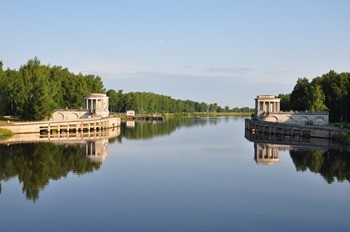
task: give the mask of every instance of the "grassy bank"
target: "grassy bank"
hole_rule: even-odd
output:
[[[331,139],[336,142],[342,144],[346,145],[350,145],[350,134],[340,134],[332,136],[332,138]]]
[[[329,126],[333,126],[342,129],[345,133],[347,130],[347,133],[338,134],[333,136],[332,137],[331,139],[336,142],[342,144],[346,145],[350,145],[350,123],[346,122],[334,122],[329,124],[331,125]]]
[[[195,112],[191,113],[167,113],[162,115],[166,118],[177,117],[177,116],[188,117],[194,116],[200,117],[211,117],[230,116],[234,116],[245,117],[249,117],[251,116],[251,112],[214,112],[210,113],[202,112]]]
[[[9,118],[0,117],[0,126],[6,126],[13,125],[13,123],[11,122],[18,121],[17,119],[7,119]]]
[[[248,117],[250,117],[252,113],[250,112],[219,112],[221,113],[215,112],[210,113],[204,112],[198,112],[188,113],[181,112],[177,113],[170,113],[152,114],[155,115],[162,116],[166,119],[170,119],[176,117],[192,117],[190,116],[197,117],[212,117],[229,116]],[[122,113],[114,113],[113,115],[120,117],[122,121],[126,121],[127,119],[126,115]]]
[[[0,140],[4,140],[9,138],[13,136],[13,132],[7,129],[1,128],[0,129]]]
[[[343,129],[349,129],[350,131],[350,123],[346,122],[334,122],[329,124],[332,126],[333,126]]]

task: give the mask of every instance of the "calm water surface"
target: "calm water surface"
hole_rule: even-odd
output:
[[[1,231],[350,231],[350,153],[337,150],[289,150],[287,146],[278,146],[255,144],[245,139],[244,118],[229,117],[231,118],[189,118],[158,123],[140,123],[123,125],[119,137],[79,143],[71,142],[62,144],[46,143],[30,143],[0,145],[0,223]],[[90,154],[101,154],[97,159]]]

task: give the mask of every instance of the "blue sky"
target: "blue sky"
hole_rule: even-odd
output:
[[[350,1],[343,0],[278,0],[236,0],[165,0],[161,1],[147,0],[109,1],[105,0],[87,1],[72,0],[42,1],[37,0],[25,1],[13,0],[9,1],[3,0],[0,4],[0,20],[1,24],[0,43],[0,56],[5,68],[18,68],[32,58],[38,57],[43,64],[57,65],[67,67],[71,72],[97,75],[102,77],[106,89],[121,89],[125,92],[136,91],[147,91],[170,96],[177,99],[201,101],[232,107],[254,106],[254,98],[260,94],[269,94],[290,93],[299,77],[312,78],[326,73],[331,69],[337,72],[350,72]]]

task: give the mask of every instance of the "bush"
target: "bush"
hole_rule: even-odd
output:
[[[306,120],[304,124],[307,125],[311,126],[314,125],[313,121],[311,120],[307,120],[307,122]]]
[[[8,138],[12,136],[13,136],[14,133],[11,131],[7,129],[1,128],[0,129],[0,140],[3,140]]]

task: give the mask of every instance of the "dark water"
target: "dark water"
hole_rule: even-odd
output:
[[[314,146],[311,150],[301,147],[295,148],[284,144],[252,143],[245,138],[244,118],[191,118],[174,120],[161,123],[137,123],[132,127],[123,126],[118,137],[92,139],[88,142],[63,142],[56,144],[47,142],[0,145],[0,231],[7,231],[350,231],[350,153],[345,151],[319,149]]]

